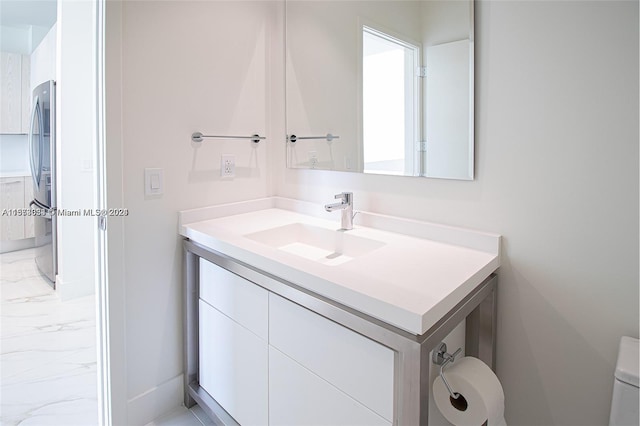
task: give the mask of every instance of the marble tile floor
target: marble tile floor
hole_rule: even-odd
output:
[[[63,302],[36,269],[34,258],[34,248],[15,252],[0,254],[0,424],[4,426],[73,426],[89,426],[98,424],[95,302],[93,295]]]

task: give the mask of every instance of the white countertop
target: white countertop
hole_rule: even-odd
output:
[[[1,172],[0,173],[0,178],[25,177],[31,177],[31,172],[29,171],[3,171]]]
[[[180,212],[179,234],[195,242],[251,265],[307,289],[414,334],[423,334],[472,290],[500,266],[500,235],[362,212],[355,217],[353,230],[347,231],[348,235],[384,242],[381,247],[339,265],[329,265],[316,262],[253,240],[246,235],[294,223],[302,223],[333,231],[339,228],[340,212],[325,213],[323,206],[283,198],[274,197],[263,199]]]

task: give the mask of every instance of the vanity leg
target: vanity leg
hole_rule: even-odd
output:
[[[431,389],[431,383],[430,376],[431,368],[433,368],[431,361],[431,352],[425,345],[421,345],[420,385],[420,403],[419,426],[429,426],[429,405]]]
[[[492,290],[488,296],[467,316],[466,321],[465,351],[467,356],[473,356],[478,358],[487,364],[494,372],[496,367],[496,337],[497,315],[497,275],[490,280],[494,281]]]
[[[395,378],[396,412],[394,417],[397,419],[394,425],[401,426],[427,426],[423,419],[428,419],[428,365],[421,365],[423,356],[423,347],[417,343],[411,343],[411,344],[395,354],[395,369],[396,373]],[[425,383],[427,387],[426,394],[424,387]],[[427,402],[425,406],[425,399]]]
[[[184,304],[183,321],[184,351],[183,355],[184,359],[184,404],[188,409],[197,403],[191,396],[189,392],[189,387],[191,383],[197,380],[198,368],[198,300],[199,296],[198,291],[199,257],[184,248],[183,266],[184,264]]]

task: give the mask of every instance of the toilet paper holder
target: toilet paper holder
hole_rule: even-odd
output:
[[[440,365],[440,371],[439,375],[448,391],[452,399],[457,399],[460,397],[460,393],[454,392],[448,383],[444,375],[444,370],[448,364],[454,362],[455,358],[462,352],[462,348],[458,348],[453,354],[448,353],[446,344],[442,342],[432,351],[432,362],[437,365]]]

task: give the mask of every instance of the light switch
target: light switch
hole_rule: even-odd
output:
[[[145,168],[145,196],[158,196],[163,194],[163,169],[157,168]]]
[[[150,185],[152,190],[156,190],[160,189],[160,178],[158,174],[151,174],[150,179],[151,177],[151,185]]]
[[[93,167],[92,160],[88,159],[84,159],[82,160],[81,161],[81,171],[84,172],[91,172],[93,171]]]

